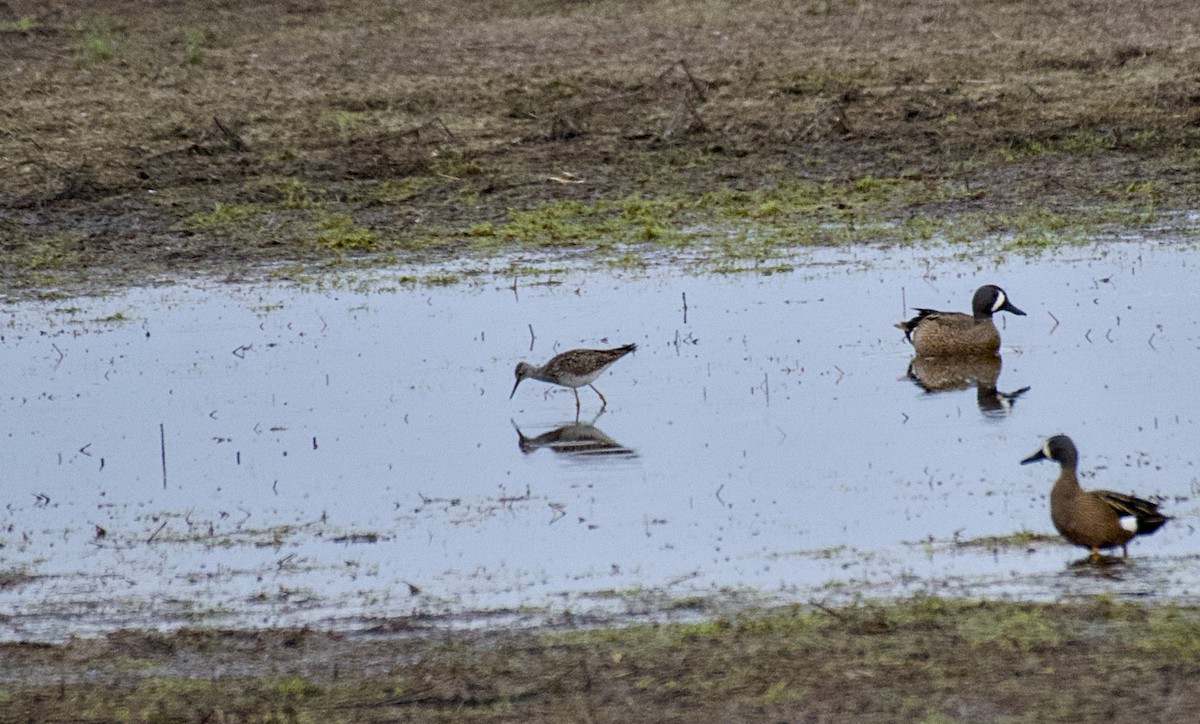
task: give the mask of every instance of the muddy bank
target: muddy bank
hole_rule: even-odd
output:
[[[636,626],[619,630],[565,630],[536,633],[453,634],[433,637],[405,635],[405,622],[351,637],[305,631],[184,631],[168,636],[125,632],[56,646],[0,644],[0,697],[7,721],[309,721],[458,721],[465,717],[489,721],[618,721],[637,720],[746,721],[909,720],[940,721],[1185,721],[1200,703],[1193,681],[1200,672],[1200,612],[1193,608],[1145,608],[1101,598],[1077,606],[958,602],[921,598],[894,604],[829,607],[818,604],[720,617],[700,623]]]

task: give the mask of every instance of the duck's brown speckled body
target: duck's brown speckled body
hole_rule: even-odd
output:
[[[918,314],[912,318],[894,325],[903,331],[919,356],[996,355],[1000,347],[1000,336],[992,318],[995,313],[1002,311],[1024,316],[1024,312],[1013,305],[999,286],[986,285],[979,288],[974,295],[971,314],[955,312],[946,312],[917,307]]]

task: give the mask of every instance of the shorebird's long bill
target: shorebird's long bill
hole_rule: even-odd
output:
[[[510,399],[512,399],[519,385],[522,380],[521,378],[518,378],[510,394]]]
[[[1048,458],[1044,450],[1039,450],[1034,454],[1022,460],[1020,464],[1027,464],[1043,460]]]

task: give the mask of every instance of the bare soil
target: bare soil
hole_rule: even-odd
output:
[[[1200,15],[1193,2],[1119,2],[1115,0],[810,2],[565,2],[542,0],[376,3],[332,0],[51,3],[0,1],[0,286],[7,296],[56,295],[200,273],[220,278],[352,264],[385,265],[450,262],[475,249],[574,247],[585,255],[603,251],[607,228],[546,228],[546,219],[514,216],[566,201],[704,200],[658,221],[679,228],[786,213],[782,226],[864,223],[847,212],[862,204],[861,182],[883,181],[865,212],[873,219],[934,223],[970,216],[979,222],[968,233],[1022,232],[1031,225],[1051,236],[1082,218],[1127,226],[1197,206],[1200,121]],[[723,208],[719,198],[797,185],[825,189],[811,208]],[[640,227],[633,240],[661,239],[663,223]],[[783,243],[829,242],[821,236]]]
[[[232,279],[359,264],[382,266],[451,263],[466,254],[572,248],[585,255],[604,253],[606,233],[585,225],[599,203],[657,215],[634,236],[648,251],[671,228],[782,214],[787,225],[860,224],[854,209],[897,223],[947,224],[970,216],[983,233],[1019,233],[1031,226],[1052,242],[1065,226],[1150,224],[1196,207],[1200,192],[1200,12],[1193,1],[1059,0],[709,1],[415,0],[399,3],[316,0],[46,3],[6,0],[0,6],[0,294],[8,299],[64,295],[195,275]],[[352,637],[306,631],[121,633],[59,645],[0,645],[0,721],[170,721],[615,720],[1177,721],[1189,719],[1199,703],[1200,614],[1191,608],[916,601],[882,606],[788,609],[682,625],[563,632],[405,633],[406,623]],[[783,188],[820,190],[811,206],[770,200],[743,214],[745,198]],[[574,214],[572,235],[556,231],[563,208]],[[681,213],[637,204],[674,203]]]

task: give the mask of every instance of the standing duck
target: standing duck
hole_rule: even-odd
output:
[[[1013,305],[999,286],[985,284],[976,291],[973,299],[971,315],[955,312],[946,312],[917,307],[917,316],[894,325],[903,331],[919,356],[996,355],[1000,347],[1000,336],[992,318],[995,313],[1005,311],[1024,317],[1024,312]]]
[[[1065,435],[1056,435],[1046,440],[1041,449],[1021,462],[1025,464],[1042,460],[1053,460],[1060,464],[1062,470],[1051,491],[1051,518],[1058,532],[1071,543],[1091,549],[1092,561],[1100,560],[1099,549],[1120,546],[1127,558],[1127,542],[1137,535],[1150,535],[1170,519],[1158,511],[1157,504],[1129,495],[1103,490],[1082,490],[1077,477],[1078,452],[1072,440]]]

